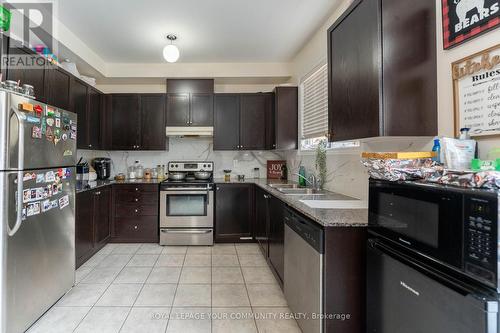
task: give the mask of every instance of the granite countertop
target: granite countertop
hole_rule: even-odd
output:
[[[76,193],[84,192],[87,191],[106,186],[114,184],[160,184],[162,180],[156,179],[152,179],[148,180],[144,179],[127,179],[122,181],[118,181],[111,179],[106,180],[86,181],[76,181]]]
[[[302,200],[355,200],[359,201],[359,199],[328,191],[324,191],[325,195],[309,195],[305,196],[297,195],[286,195],[267,184],[271,183],[286,184],[296,184],[295,182],[279,180],[257,179],[247,179],[244,181],[238,181],[236,177],[232,177],[230,183],[242,183],[255,184],[281,200],[293,208],[324,227],[366,227],[368,223],[368,209],[347,209],[338,208],[332,209],[312,208],[299,201]],[[215,179],[214,183],[228,183],[221,179]]]

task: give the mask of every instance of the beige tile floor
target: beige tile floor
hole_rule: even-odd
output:
[[[282,292],[259,249],[256,244],[218,244],[212,247],[163,247],[156,244],[108,244],[76,271],[76,286],[30,328],[29,333],[47,333],[90,332],[94,333],[135,332],[139,333],[176,332],[189,333],[193,332],[286,333],[300,332],[296,322],[288,316],[290,312]]]

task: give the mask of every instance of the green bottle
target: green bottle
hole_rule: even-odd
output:
[[[306,186],[306,171],[304,166],[300,166],[299,171],[299,177],[298,182],[300,186]]]
[[[2,5],[0,5],[0,29],[5,32],[9,30],[11,21],[11,12]]]

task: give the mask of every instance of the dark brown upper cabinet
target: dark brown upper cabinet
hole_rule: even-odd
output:
[[[140,97],[141,123],[141,149],[156,150],[165,150],[167,146],[167,138],[165,132],[165,94],[141,94]]]
[[[273,97],[273,93],[256,93],[254,94],[216,94],[215,97],[214,149],[217,150],[263,150],[268,149],[268,132],[270,128],[269,118],[272,113]]]
[[[49,64],[47,67],[47,72],[45,76],[45,83],[47,102],[49,104],[62,109],[69,110],[70,108],[70,84],[73,76],[69,73],[55,65]]]
[[[213,126],[213,94],[203,93],[167,93],[167,126],[179,127],[190,126]]]
[[[435,20],[435,2],[430,0],[419,1],[418,6],[408,0],[356,0],[351,6],[332,26],[328,31],[329,91],[328,97],[329,111],[329,133],[331,141],[338,141],[383,136],[412,136],[435,135],[437,131],[437,122]]]
[[[278,150],[293,150],[298,148],[298,87],[281,86],[283,87],[276,87],[274,91],[274,113],[270,121],[270,130],[268,131],[270,139],[270,148]]]
[[[96,89],[89,86],[88,89],[88,135],[89,147],[92,149],[102,149],[101,143],[102,141],[102,126],[103,110],[102,112],[103,104],[103,94]]]
[[[9,57],[14,56],[14,57],[19,56],[19,60],[31,65],[29,66],[21,66],[17,68],[14,66],[7,67],[4,72],[6,80],[20,81],[20,85],[27,84],[34,86],[36,100],[42,102],[46,102],[45,89],[45,79],[47,64],[45,58],[37,54],[30,49],[23,46],[20,42],[4,37],[4,47],[6,47]]]
[[[92,149],[89,138],[89,128],[88,105],[88,88],[86,84],[82,81],[78,79],[74,79],[71,84],[71,111],[77,114],[77,149]]]
[[[214,101],[214,137],[213,141],[215,150],[235,150],[239,149],[240,125],[240,94],[215,94]]]
[[[111,134],[111,150],[165,150],[167,146],[167,139],[165,133],[165,98],[164,94],[111,94],[109,98],[108,105],[109,110],[108,117],[108,130]]]

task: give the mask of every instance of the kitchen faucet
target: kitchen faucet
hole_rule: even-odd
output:
[[[313,189],[318,190],[320,189],[320,180],[313,174],[312,174],[308,177],[306,177],[298,173],[294,173],[294,175],[296,175],[305,180]]]

